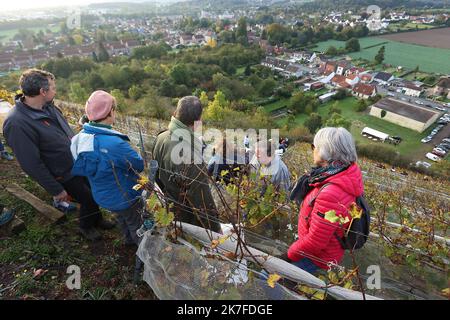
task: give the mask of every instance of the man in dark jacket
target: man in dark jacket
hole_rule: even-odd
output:
[[[207,171],[203,162],[202,151],[202,143],[194,134],[194,126],[200,122],[202,107],[200,100],[192,95],[179,100],[175,113],[170,122],[168,130],[158,135],[153,150],[154,159],[158,160],[159,166],[156,181],[165,194],[174,205],[175,216],[177,220],[200,226],[218,232],[222,232],[218,219],[216,207],[211,193]]]
[[[109,229],[115,226],[112,223],[102,219],[98,206],[93,199],[89,185],[84,177],[75,176],[71,174],[73,160],[70,149],[71,139],[74,134],[61,112],[52,102],[56,93],[55,77],[50,73],[42,70],[30,69],[22,74],[19,82],[23,94],[16,96],[15,105],[4,122],[3,129],[5,139],[14,152],[19,163],[24,171],[52,195],[55,201],[69,201],[69,196],[73,198],[80,203],[80,233],[91,241],[99,240],[102,235],[94,228]]]

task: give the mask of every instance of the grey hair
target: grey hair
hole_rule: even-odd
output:
[[[203,109],[203,107],[198,97],[192,96],[185,96],[179,100],[175,112],[174,116],[185,125],[189,126],[194,124],[194,122],[200,120]]]
[[[340,127],[339,128],[331,127],[326,127],[319,130],[314,137],[314,145],[318,152],[321,159],[329,162],[338,160],[346,164],[350,164],[357,161],[357,154],[354,140],[350,132],[344,128]]]
[[[19,83],[22,91],[25,96],[33,97],[39,95],[42,88],[45,92],[49,90],[49,79],[55,80],[55,76],[51,73],[43,70],[35,69],[29,69],[24,71],[19,80]]]

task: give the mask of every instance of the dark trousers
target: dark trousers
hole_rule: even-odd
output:
[[[79,224],[80,228],[85,229],[91,228],[96,226],[98,222],[102,219],[100,209],[97,204],[93,198],[89,183],[85,177],[76,176],[71,179],[63,183],[62,184],[67,193],[76,201],[80,204],[80,215]]]
[[[120,227],[124,236],[126,244],[130,244],[133,243],[139,245],[141,239],[137,236],[136,231],[141,227],[143,223],[141,215],[141,211],[144,205],[141,200],[137,200],[130,208],[123,210],[113,212],[115,213]]]

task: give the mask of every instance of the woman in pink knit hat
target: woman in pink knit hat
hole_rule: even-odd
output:
[[[133,189],[138,179],[138,173],[144,170],[144,162],[140,155],[132,148],[128,136],[112,129],[115,119],[116,100],[112,95],[102,90],[98,90],[92,93],[85,105],[85,112],[90,122],[83,124],[83,130],[72,139],[71,151],[74,158],[74,165],[72,172],[77,175],[86,176],[91,184],[94,200],[102,207],[116,214],[127,244],[138,244],[139,240],[136,233],[142,223],[140,212],[142,205],[140,192]]]

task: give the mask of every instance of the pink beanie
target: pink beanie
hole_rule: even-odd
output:
[[[90,121],[94,121],[103,119],[107,117],[110,112],[115,101],[115,98],[110,94],[106,92],[101,90],[97,90],[92,93],[88,99],[85,106],[85,111],[87,116]]]

